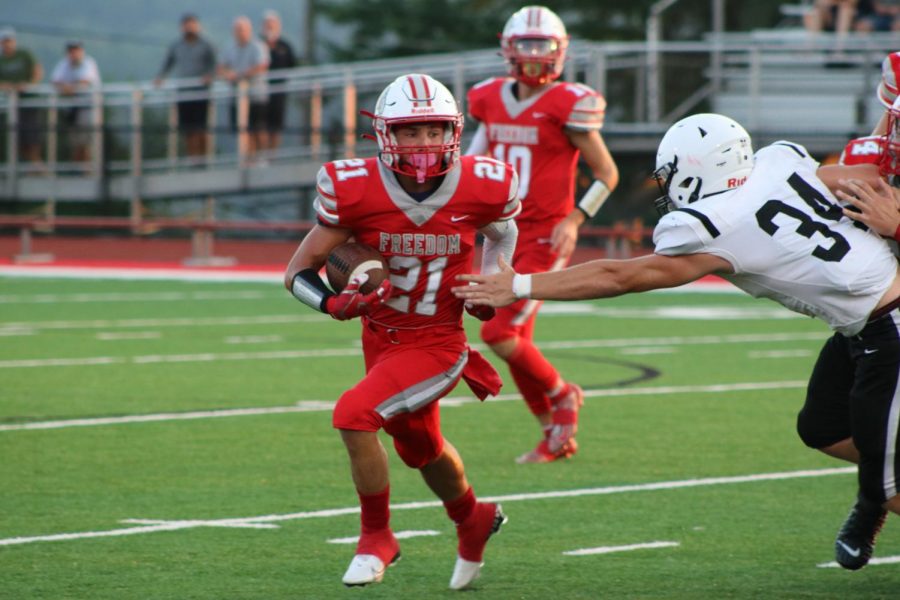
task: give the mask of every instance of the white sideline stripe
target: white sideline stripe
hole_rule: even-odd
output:
[[[404,531],[394,532],[394,537],[398,539],[407,539],[416,537],[431,536],[437,536],[442,534],[438,531],[432,530],[408,530]],[[349,537],[328,539],[326,543],[337,544],[355,544],[360,540],[359,536],[353,536]]]
[[[254,335],[252,336],[229,336],[224,339],[225,344],[257,344],[266,343],[281,342],[285,339],[280,335]]]
[[[262,282],[281,283],[284,277],[282,272],[266,271],[212,270],[208,271],[172,268],[157,269],[151,268],[81,267],[41,267],[13,265],[2,265],[0,269],[0,276],[38,278],[104,279],[129,280],[164,280],[220,282],[226,283],[241,282]]]
[[[306,400],[291,406],[231,409],[136,415],[45,421],[0,425],[0,432],[9,431],[58,429],[76,427],[184,420],[293,413],[331,411],[334,405],[334,401]],[[584,396],[592,398],[692,393],[716,393],[805,388],[807,381],[790,381],[752,382],[728,384],[644,387],[584,390]],[[468,396],[445,397],[439,401],[444,408],[476,403],[476,398]],[[519,394],[503,394],[487,400],[491,402],[519,400]]]
[[[514,494],[481,498],[487,502],[510,502],[606,495],[623,493],[691,488],[708,486],[819,477],[856,473],[856,467],[837,468],[769,473],[672,481],[557,491]],[[170,531],[200,527],[218,526],[223,522],[229,525],[239,523],[269,523],[316,518],[327,518],[357,514],[361,511],[358,506],[251,517],[211,520],[163,521],[158,524],[113,530],[71,533],[0,539],[0,547],[46,541],[56,541],[86,538],[132,535],[160,531]],[[441,501],[423,501],[390,505],[391,510],[412,510],[444,506]]]
[[[895,564],[900,563],[900,556],[891,556],[887,557],[871,558],[867,565],[872,565]],[[841,568],[837,562],[832,561],[832,562],[821,563],[816,566],[820,568]]]
[[[562,552],[563,555],[570,556],[579,556],[603,554],[632,551],[636,550],[675,547],[681,546],[679,542],[667,541],[653,541],[655,542],[633,544],[629,545],[613,546],[580,549]]]
[[[0,295],[0,304],[66,303],[115,302],[140,302],[214,300],[255,300],[265,298],[273,295],[260,291],[207,292],[203,291],[189,292],[155,292],[113,293],[76,293],[64,294]]]
[[[129,357],[111,356],[75,358],[14,359],[0,361],[0,368],[30,368],[124,364],[146,364],[258,360],[279,360],[305,358],[356,356],[363,354],[360,347],[323,349],[228,353],[208,353],[177,355],[149,355]],[[716,336],[703,336],[655,338],[631,338],[552,341],[540,342],[541,347],[545,349],[617,348],[631,348],[641,346],[659,346],[760,343],[807,341],[825,340],[825,333],[793,334],[773,334],[751,334]],[[475,343],[470,346],[479,350],[487,349],[484,345]]]
[[[229,326],[284,324],[318,322],[331,322],[331,318],[326,315],[313,313],[314,314],[284,315],[270,315],[243,317],[178,318],[158,319],[79,320],[44,321],[26,322],[0,322],[0,332],[7,330],[79,329],[149,328],[162,327],[214,326],[212,327]]]
[[[676,348],[665,346],[648,346],[644,347],[624,348],[619,352],[624,355],[642,355],[665,354],[676,353]]]

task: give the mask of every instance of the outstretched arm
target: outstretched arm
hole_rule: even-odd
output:
[[[521,298],[530,298],[542,300],[576,300],[611,297],[686,284],[708,274],[734,272],[731,264],[724,259],[711,254],[693,254],[672,257],[655,254],[627,260],[594,260],[559,271],[539,273],[532,275],[517,275],[505,261],[501,263],[501,271],[493,275],[462,275],[457,278],[465,282],[473,282],[477,285],[462,285],[452,289],[458,297],[474,303],[495,306],[505,306]]]

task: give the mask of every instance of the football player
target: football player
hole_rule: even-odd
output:
[[[479,576],[486,542],[506,519],[499,504],[478,502],[467,480],[459,454],[440,432],[438,402],[463,378],[481,398],[499,392],[500,378],[488,361],[468,346],[462,324],[463,303],[450,292],[456,275],[471,270],[477,232],[485,236],[482,261],[489,272],[501,255],[511,258],[518,230],[513,219],[520,211],[515,170],[500,161],[484,157],[460,157],[460,136],[464,120],[456,101],[444,85],[427,75],[410,74],[398,78],[380,94],[372,118],[379,151],[377,157],[331,161],[318,171],[316,207],[318,222],[300,245],[285,272],[285,284],[300,302],[340,320],[361,317],[366,376],[337,400],[332,425],[339,430],[350,457],[352,476],[361,504],[361,534],[355,554],[342,580],[348,587],[381,581],[386,567],[399,558],[399,546],[389,524],[389,485],[387,455],[376,434],[381,428],[392,437],[396,451],[405,464],[420,471],[426,483],[442,501],[458,532],[458,556],[449,586],[463,590]],[[336,296],[320,280],[319,271],[331,251],[351,238],[376,249],[389,261],[390,277],[376,290],[362,296],[358,279]],[[490,319],[493,310],[469,306],[471,313]]]
[[[711,273],[720,275],[754,297],[767,297],[798,313],[821,318],[836,332],[823,348],[810,378],[805,404],[798,417],[798,434],[807,445],[839,458],[858,463],[861,510],[854,509],[839,532],[835,547],[839,564],[851,570],[866,565],[885,514],[881,507],[900,513],[898,450],[900,446],[900,309],[900,278],[897,261],[883,238],[847,218],[827,186],[817,176],[817,163],[797,143],[777,142],[753,154],[749,135],[737,122],[717,114],[699,114],[680,120],[667,131],[658,148],[655,175],[664,195],[657,203],[663,209],[675,208],[661,218],[654,232],[655,254],[631,260],[597,260],[553,273],[519,274],[505,264],[499,274],[463,276],[459,279],[476,284],[453,288],[459,297],[478,304],[501,306],[523,299],[564,300],[602,298],[681,285]],[[854,192],[866,203],[883,193],[860,179]]]
[[[542,6],[526,6],[511,16],[502,31],[501,48],[510,76],[490,79],[477,84],[468,92],[468,111],[480,124],[467,154],[486,154],[512,165],[519,174],[519,196],[524,207],[518,219],[519,237],[513,264],[522,273],[560,269],[568,263],[577,241],[579,225],[594,216],[619,181],[618,169],[599,132],[603,124],[605,99],[585,84],[557,82],[562,73],[569,39],[564,24],[554,12]],[[565,381],[532,341],[539,301],[522,300],[499,310],[496,317],[482,325],[481,338],[508,364],[513,380],[543,431],[536,448],[516,458],[519,463],[550,462],[576,453],[577,414],[584,397],[579,385]],[[595,178],[576,206],[574,198],[576,167],[581,155]]]
[[[848,165],[877,164],[880,160],[883,147],[884,135],[887,130],[888,113],[898,95],[898,80],[900,80],[900,52],[894,52],[885,57],[882,63],[882,77],[877,88],[876,94],[879,101],[885,110],[875,127],[870,135],[854,139],[847,143],[839,159],[839,164]]]

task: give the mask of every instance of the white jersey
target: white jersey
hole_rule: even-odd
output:
[[[897,274],[897,261],[883,240],[863,226],[843,216],[836,199],[816,176],[817,162],[810,158],[802,146],[786,142],[777,142],[756,152],[754,168],[744,185],[731,192],[702,199],[683,209],[671,212],[661,219],[654,232],[655,252],[667,256],[706,253],[716,255],[730,262],[735,273],[723,277],[754,297],[767,297],[798,313],[821,318],[835,331],[852,336],[860,331]]]

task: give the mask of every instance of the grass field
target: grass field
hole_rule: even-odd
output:
[[[330,425],[330,403],[363,373],[356,323],[338,323],[304,308],[276,284],[0,279],[0,598],[109,599],[439,598],[459,595],[446,589],[455,558],[454,528],[420,479],[391,453],[393,530],[421,533],[400,541],[404,557],[376,587],[346,590],[339,580],[354,551],[352,543],[331,543],[358,534],[356,500],[340,440]],[[443,405],[443,432],[460,450],[477,494],[501,499],[510,521],[488,547],[482,578],[466,598],[897,598],[900,563],[874,564],[856,574],[820,566],[833,560],[832,541],[856,493],[855,476],[844,465],[803,447],[793,428],[816,352],[828,333],[823,323],[791,316],[775,305],[733,294],[658,293],[597,303],[546,306],[537,337],[564,374],[589,390],[579,435],[581,452],[562,464],[519,466],[512,459],[536,443],[537,428],[509,383],[500,399],[472,402],[464,385]],[[900,556],[900,520],[891,518],[879,540],[876,557]],[[619,551],[568,554],[596,547]],[[629,551],[619,547],[665,542]]]

